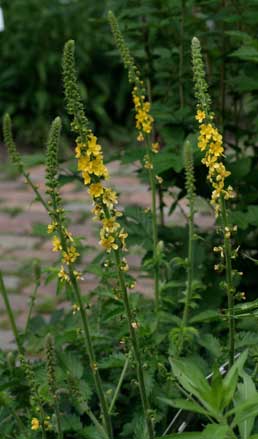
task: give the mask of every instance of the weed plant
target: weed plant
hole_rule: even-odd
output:
[[[114,14],[110,12],[108,16],[114,38],[128,73],[135,113],[136,134],[142,154],[142,170],[148,177],[152,202],[150,212],[138,211],[138,223],[148,244],[142,267],[153,279],[153,294],[149,299],[130,291],[136,287],[126,257],[132,226],[132,214],[128,219],[126,207],[119,206],[118,196],[110,182],[102,147],[91,127],[80,91],[75,60],[75,43],[71,39],[66,43],[63,56],[63,74],[66,106],[72,132],[75,136],[75,159],[83,187],[87,191],[93,206],[92,213],[99,226],[101,252],[90,267],[99,277],[99,285],[93,292],[87,289],[87,266],[81,272],[78,268],[82,246],[79,238],[69,232],[69,221],[60,192],[59,159],[58,155],[62,125],[60,117],[54,119],[49,132],[46,151],[46,193],[42,195],[32,180],[15,145],[10,116],[5,114],[3,125],[4,139],[12,162],[24,177],[49,215],[48,233],[58,260],[45,277],[47,282],[56,282],[56,291],[70,301],[70,311],[54,311],[49,322],[42,321],[34,312],[34,305],[43,274],[39,263],[34,265],[35,288],[32,294],[25,328],[18,329],[3,277],[0,272],[0,289],[17,347],[13,353],[1,353],[0,372],[1,377],[0,406],[1,437],[23,439],[43,438],[132,439],[176,438],[180,434],[182,438],[258,439],[257,347],[257,300],[243,302],[246,298],[240,287],[242,273],[236,268],[239,255],[237,228],[233,220],[236,192],[228,181],[231,173],[224,164],[228,146],[217,126],[217,116],[212,109],[200,43],[195,36],[192,41],[192,60],[196,108],[195,116],[198,135],[190,134],[181,145],[185,174],[185,192],[188,203],[187,227],[176,233],[163,225],[159,227],[156,202],[162,181],[155,167],[155,158],[160,149],[155,132],[150,93],[122,34]],[[208,171],[206,184],[211,190],[211,204],[216,222],[214,231],[204,237],[195,220],[198,210],[195,161],[197,153]],[[180,101],[184,107],[184,83],[181,79],[179,90]],[[258,263],[249,253],[250,263]]]

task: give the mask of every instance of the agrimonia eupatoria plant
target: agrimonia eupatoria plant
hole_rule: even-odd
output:
[[[191,304],[193,292],[193,279],[194,257],[194,230],[195,196],[196,196],[195,189],[195,183],[194,170],[193,155],[192,146],[189,140],[186,140],[184,147],[184,155],[185,177],[185,184],[187,193],[187,197],[189,205],[188,222],[188,246],[187,269],[187,274],[186,289],[184,301],[184,308],[183,312],[182,325],[179,342],[179,348],[178,350],[180,354],[184,348],[185,333],[187,337],[188,327],[188,323],[189,315],[191,308]]]
[[[233,256],[231,240],[232,233],[236,228],[229,224],[228,213],[226,207],[226,201],[234,197],[233,188],[230,186],[225,187],[225,180],[230,174],[223,163],[224,149],[222,136],[216,127],[214,121],[214,115],[211,111],[211,100],[208,91],[208,85],[205,78],[205,71],[201,53],[200,42],[195,36],[192,41],[192,55],[195,95],[197,102],[197,108],[196,119],[199,124],[199,129],[198,148],[205,154],[202,162],[208,169],[208,174],[207,178],[212,187],[211,203],[215,210],[215,215],[220,218],[222,226],[221,229],[224,241],[223,246],[219,247],[214,247],[214,251],[220,253],[222,259],[222,263],[213,267],[217,270],[225,270],[226,274],[225,288],[227,293],[228,303],[229,344],[229,355],[230,365],[233,365],[235,350],[235,333],[234,310],[235,297],[236,291],[233,282],[232,257]]]
[[[159,152],[159,146],[158,142],[154,142],[153,135],[152,137],[154,119],[150,113],[151,105],[147,98],[147,91],[138,69],[120,30],[117,20],[112,11],[109,10],[108,17],[115,43],[119,51],[125,67],[128,71],[129,82],[133,85],[132,95],[135,111],[136,128],[138,132],[137,140],[145,143],[146,153],[144,157],[144,167],[148,172],[152,198],[152,227],[153,249],[154,272],[155,288],[155,299],[156,311],[159,311],[160,299],[160,274],[158,250],[158,230],[157,226],[156,189],[156,184],[162,183],[161,177],[155,175],[153,160],[154,155]]]
[[[101,378],[98,369],[92,342],[88,320],[78,281],[82,275],[76,270],[74,265],[79,255],[75,246],[73,237],[66,227],[66,222],[61,198],[59,193],[57,176],[58,166],[58,150],[60,137],[61,123],[60,118],[56,118],[52,124],[47,145],[46,176],[47,193],[49,196],[49,214],[51,218],[51,223],[48,227],[48,232],[54,234],[53,239],[53,251],[61,252],[63,265],[62,265],[58,275],[61,281],[68,282],[72,287],[77,302],[76,307],[80,313],[87,355],[88,355],[93,378],[98,396],[104,421],[105,429],[109,438],[112,438],[112,428]]]
[[[137,375],[144,416],[148,431],[149,439],[154,438],[154,431],[150,408],[146,390],[139,344],[137,333],[138,325],[133,315],[128,295],[126,280],[124,274],[128,269],[128,265],[126,259],[120,255],[126,250],[125,240],[128,234],[120,227],[118,219],[121,214],[116,207],[117,201],[117,195],[112,189],[107,187],[101,182],[108,178],[108,172],[103,162],[103,155],[101,146],[97,143],[97,139],[89,127],[89,123],[85,115],[83,105],[78,87],[74,56],[74,41],[68,41],[65,46],[63,60],[63,71],[65,92],[67,111],[73,118],[71,125],[72,130],[77,134],[75,151],[78,162],[78,170],[81,172],[84,182],[88,187],[88,192],[92,199],[93,203],[93,212],[96,218],[102,225],[100,233],[100,243],[108,253],[113,254],[116,267],[120,290],[124,305],[134,357],[137,367]]]

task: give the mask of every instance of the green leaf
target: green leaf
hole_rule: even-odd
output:
[[[202,407],[200,405],[193,401],[181,399],[171,399],[160,397],[159,400],[170,406],[180,409],[186,410],[192,412],[201,414],[207,416],[209,416],[209,412]]]
[[[241,424],[245,422],[250,418],[254,418],[255,419],[258,414],[258,393],[256,396],[242,403],[237,404],[237,406],[235,407],[227,413],[227,417],[235,414],[235,417],[232,425],[234,427]]]
[[[180,360],[170,359],[173,372],[179,382],[185,390],[196,397],[205,408],[209,411],[210,415],[216,418],[219,414],[216,407],[212,406],[211,395],[211,389],[205,377],[197,366],[192,362],[188,360]]]
[[[190,319],[190,323],[198,323],[208,321],[212,321],[217,320],[222,317],[220,313],[218,311],[209,309],[211,310],[206,310],[199,313],[194,316]]]
[[[202,439],[202,433],[200,432],[188,432],[186,433],[182,433],[181,432],[180,437],[177,433],[175,434],[168,435],[157,438],[155,439]]]
[[[172,152],[168,153],[161,153],[155,156],[154,159],[154,168],[156,173],[159,174],[170,169],[172,169],[176,171],[176,172],[180,172],[183,168],[183,161],[181,156],[176,154]]]
[[[224,394],[224,405],[225,407],[230,404],[233,398],[236,388],[238,380],[238,376],[242,373],[243,367],[246,360],[247,358],[248,352],[246,349],[235,362],[229,371],[224,379],[223,383],[225,391]]]
[[[243,379],[243,383],[238,385],[238,396],[237,401],[244,402],[242,401],[247,401],[251,398],[258,394],[257,393],[256,388],[254,383],[252,379],[249,375],[244,372],[242,374]],[[252,431],[254,425],[255,417],[256,416],[252,417],[248,418],[250,419],[246,419],[238,424],[239,432],[240,430],[241,439],[248,439]]]
[[[212,438],[225,439],[229,436],[226,435],[228,434],[230,430],[228,425],[209,424],[205,429],[202,434],[201,437],[201,439],[210,439]]]
[[[258,49],[252,46],[247,45],[241,47],[235,51],[229,56],[234,57],[235,57],[244,61],[248,61],[256,63],[258,63]]]

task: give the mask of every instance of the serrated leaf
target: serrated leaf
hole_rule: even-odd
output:
[[[205,310],[192,317],[190,320],[191,323],[198,323],[206,321],[209,321],[218,320],[218,318],[221,318],[221,314],[218,311],[214,310]]]
[[[244,351],[240,356],[235,362],[226,375],[223,381],[224,389],[225,389],[224,396],[224,406],[227,407],[230,403],[232,400],[235,393],[239,375],[242,373],[243,367],[248,355],[248,351]]]
[[[209,416],[209,412],[197,403],[193,401],[181,399],[171,399],[160,397],[158,399],[168,405],[176,408],[188,411],[195,413],[198,413],[207,416]]]
[[[243,383],[239,384],[238,387],[238,393],[236,401],[241,401],[239,402],[247,401],[251,398],[254,397],[257,393],[255,385],[252,379],[249,375],[244,372],[242,374],[243,379]],[[244,421],[239,423],[238,426],[241,435],[241,439],[248,439],[252,431],[254,425],[255,417],[250,417],[249,419],[245,419]]]
[[[178,360],[172,359],[170,360],[173,372],[176,377],[182,386],[189,394],[193,394],[199,401],[209,412],[213,416],[216,418],[219,414],[216,407],[212,406],[211,393],[211,389],[205,377],[195,363],[187,360]]]

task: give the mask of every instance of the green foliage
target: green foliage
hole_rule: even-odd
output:
[[[50,115],[62,112],[62,88],[60,79],[61,49],[67,39],[63,64],[66,105],[69,114],[73,116],[72,129],[86,142],[92,119],[100,134],[127,145],[121,157],[123,163],[144,162],[144,149],[136,145],[132,132],[131,104],[128,100],[129,89],[108,29],[106,11],[112,7],[124,35],[124,40],[113,15],[109,16],[117,43],[132,81],[139,66],[151,101],[155,123],[154,140],[160,142],[161,150],[153,159],[153,171],[163,179],[159,187],[161,219],[158,228],[158,242],[153,253],[153,214],[139,207],[125,206],[121,223],[128,233],[128,245],[141,247],[142,260],[141,273],[152,278],[157,265],[159,269],[160,306],[154,311],[153,299],[137,293],[126,295],[134,286],[134,277],[121,269],[120,260],[100,252],[84,272],[92,274],[99,279],[98,287],[85,297],[80,290],[81,275],[70,261],[61,275],[57,266],[31,268],[35,281],[26,327],[18,331],[2,277],[0,287],[19,353],[0,353],[0,426],[3,439],[63,438],[120,439],[177,438],[180,431],[181,438],[257,439],[258,396],[257,389],[257,264],[257,158],[255,142],[257,131],[257,50],[256,27],[258,19],[254,0],[222,3],[216,0],[186,1],[133,0],[96,2],[72,1],[2,1],[6,20],[6,30],[1,36],[4,50],[0,61],[2,86],[0,93],[4,108],[16,115],[16,126],[25,128],[23,136],[31,143],[40,143]],[[236,261],[231,292],[235,300],[234,306],[227,308],[224,277],[213,248],[220,254],[224,250],[215,227],[205,230],[194,222],[194,215],[210,196],[196,143],[193,106],[193,90],[190,57],[190,43],[194,34],[202,41],[205,65],[201,58],[198,40],[194,38],[196,93],[203,108],[209,108],[210,100],[204,74],[206,66],[215,113],[225,137],[226,164],[231,173],[230,182],[238,194],[230,207],[230,225],[237,225],[232,256]],[[50,215],[59,235],[62,250],[73,241],[83,251],[84,246],[66,230],[66,221],[59,186],[75,179],[82,183],[72,162],[70,177],[58,175],[58,145],[62,120],[56,118],[50,130],[47,152],[47,204],[31,180],[26,167],[43,162],[44,154],[21,157],[14,142],[9,115],[4,118],[4,135],[11,159]],[[32,312],[37,291],[43,281],[50,283],[65,275],[69,277],[57,281],[57,297],[72,301],[73,305],[65,310],[55,309],[56,297],[42,305],[52,313],[48,320]],[[163,207],[172,215],[185,195],[190,204],[190,214],[185,214],[187,224],[167,225],[162,216]],[[228,365],[228,333],[227,320],[233,320],[236,352],[232,367]],[[170,205],[164,206],[163,196],[176,186],[178,191]],[[74,61],[74,39],[76,43],[79,63],[77,73]],[[48,235],[37,224],[33,232],[43,237]],[[32,88],[23,87],[27,78],[31,78]],[[146,181],[146,171],[140,168],[139,176]],[[26,123],[33,118],[37,121],[31,129]],[[242,304],[243,290],[249,300]],[[46,344],[46,356],[41,356]]]

